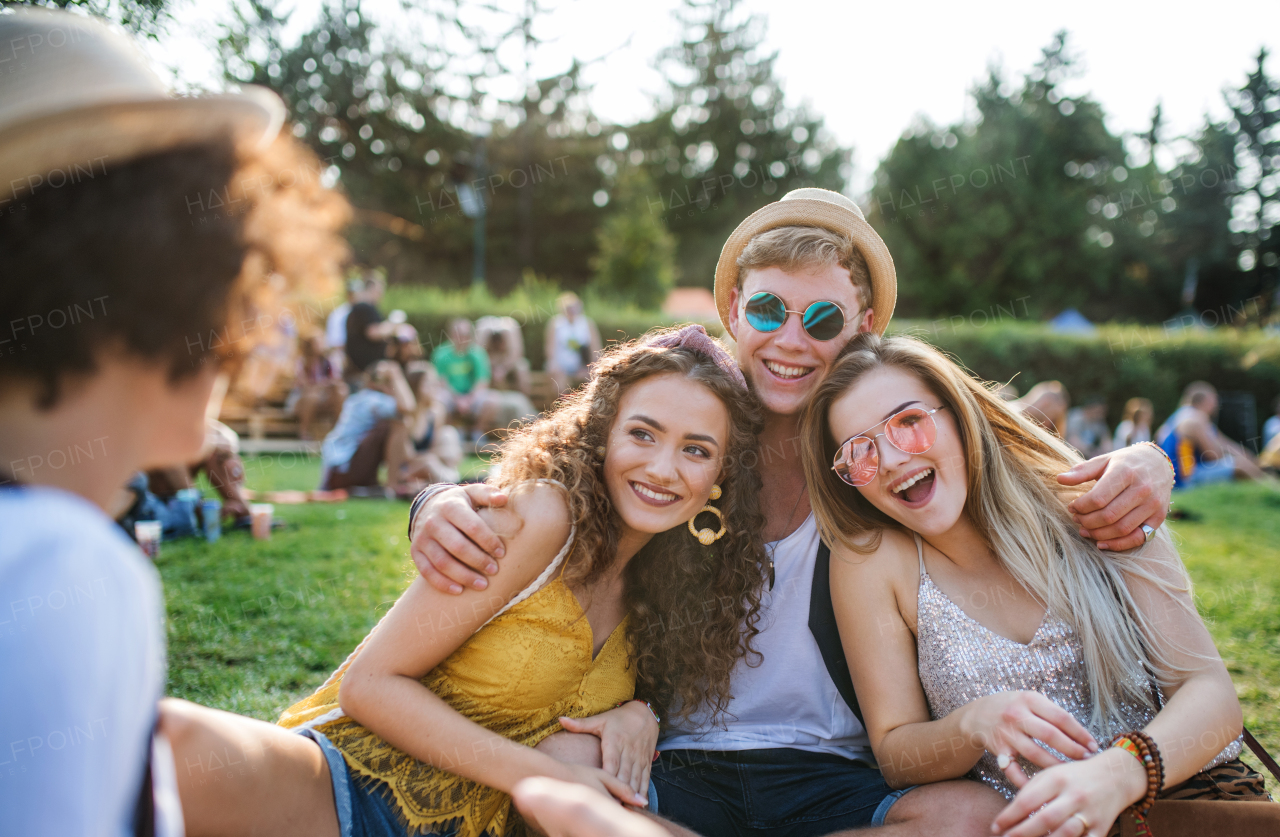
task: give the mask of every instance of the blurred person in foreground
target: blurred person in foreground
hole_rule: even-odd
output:
[[[198,774],[179,774],[183,805],[191,831],[205,834],[286,833],[284,825],[313,814],[301,808],[332,788],[319,834],[373,837],[410,834],[461,837],[527,835],[526,823],[513,812],[511,795],[520,781],[540,776],[575,783],[612,807],[589,831],[545,795],[555,786],[531,793],[532,815],[553,834],[611,835],[639,823],[617,805],[646,806],[659,718],[703,711],[717,719],[731,702],[730,675],[737,662],[755,658],[751,642],[768,564],[760,532],[759,477],[752,468],[761,410],[726,352],[699,325],[647,334],[604,355],[594,380],[540,420],[522,426],[504,441],[493,465],[492,483],[512,493],[508,509],[484,514],[504,535],[509,569],[482,600],[458,602],[416,577],[392,608],[319,689],[283,712],[278,726],[178,701],[165,701],[164,713],[179,765],[213,752],[243,754],[244,767],[210,782]],[[546,745],[562,728],[600,735],[595,752]],[[314,770],[317,757],[327,761],[329,773]]]
[[[398,496],[411,495],[422,486],[406,473],[410,449],[408,421],[415,415],[418,406],[413,393],[397,362],[388,359],[374,362],[359,380],[359,388],[346,398],[335,426],[325,438],[321,447],[322,473],[320,490],[375,488],[380,487],[379,468],[386,464],[388,487]]]
[[[1261,468],[1251,453],[1222,433],[1215,424],[1219,403],[1216,387],[1206,382],[1195,381],[1185,387],[1179,408],[1157,429],[1156,441],[1174,463],[1177,489],[1241,479],[1275,482]]]
[[[1106,400],[1100,397],[1090,398],[1083,406],[1069,410],[1066,419],[1065,441],[1087,459],[1112,451],[1111,432],[1106,423]]]
[[[602,348],[602,341],[596,323],[585,315],[582,302],[577,295],[566,291],[557,298],[558,312],[548,321],[545,331],[545,371],[552,377],[558,392],[562,393],[590,379],[591,367]]]
[[[279,129],[286,114],[278,96],[258,87],[227,95],[173,98],[128,38],[83,15],[8,9],[0,18],[0,43],[13,52],[11,70],[0,74],[0,181],[13,190],[0,225],[0,245],[9,279],[0,284],[0,320],[22,330],[0,359],[0,587],[15,604],[0,650],[0,729],[10,762],[0,783],[0,806],[6,833],[64,835],[180,834],[172,755],[162,734],[152,736],[165,679],[163,600],[158,573],[104,512],[133,472],[194,461],[206,439],[206,416],[215,384],[258,338],[242,324],[282,313],[279,299],[328,295],[347,251],[338,231],[350,215],[346,202],[319,184],[320,161]],[[58,315],[95,301],[106,309],[56,327]],[[210,194],[237,200],[237,211],[223,214],[207,207]]]
[[[813,188],[797,190],[751,214],[728,239],[716,270],[716,297],[723,324],[735,340],[738,366],[765,407],[758,462],[770,587],[761,605],[760,633],[753,641],[762,659],[735,667],[731,684],[733,697],[720,724],[704,713],[665,725],[652,773],[650,810],[705,835],[762,833],[804,837],[881,824],[886,835],[987,835],[1004,800],[976,781],[954,780],[912,790],[890,788],[879,773],[857,703],[835,620],[829,585],[830,550],[822,543],[812,511],[798,447],[800,413],[847,343],[861,332],[884,332],[896,301],[896,276],[888,250],[851,200],[837,193]],[[483,602],[486,588],[508,571],[499,565],[506,549],[474,507],[505,504],[505,495],[483,486],[432,488],[415,501],[410,520],[411,554],[420,572],[434,588]],[[1172,481],[1166,456],[1143,445],[1079,464],[1057,477],[1064,485],[1098,482],[1071,505],[1077,524],[1103,548],[1126,549],[1143,543],[1142,523],[1157,528],[1164,519]],[[564,746],[599,747],[598,743],[564,731]]]
[[[1113,440],[1113,448],[1117,449],[1144,442],[1152,441],[1152,427],[1154,419],[1154,408],[1151,400],[1140,397],[1133,397],[1126,402],[1122,419],[1116,428]]]

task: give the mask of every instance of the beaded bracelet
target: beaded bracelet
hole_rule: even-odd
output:
[[[1150,736],[1140,731],[1133,731],[1115,736],[1109,745],[1124,750],[1134,756],[1144,768],[1147,774],[1147,789],[1142,800],[1125,810],[1134,817],[1135,833],[1139,837],[1151,837],[1151,831],[1145,820],[1145,815],[1151,808],[1164,784],[1164,771],[1162,759],[1157,746]]]
[[[1137,443],[1138,445],[1147,446],[1159,452],[1165,460],[1170,470],[1171,476],[1176,484],[1177,476],[1175,467],[1168,453],[1159,445],[1152,441],[1144,441]]]

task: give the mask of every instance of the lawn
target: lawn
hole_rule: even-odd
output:
[[[157,563],[164,580],[168,610],[169,694],[271,721],[285,708],[317,687],[386,611],[413,576],[406,534],[408,503],[379,500],[352,500],[342,503],[276,507],[276,517],[288,525],[266,542],[252,541],[246,532],[231,532],[215,545],[189,540],[165,544]],[[1192,516],[1173,525],[1196,585],[1197,603],[1231,672],[1249,726],[1275,756],[1280,751],[1280,494],[1253,485],[1230,485],[1179,494],[1175,505]],[[246,460],[249,487],[262,490],[315,487],[320,472],[317,459],[287,455]]]

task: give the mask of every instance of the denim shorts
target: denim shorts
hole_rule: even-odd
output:
[[[704,835],[776,835],[788,837],[819,837],[839,830],[883,825],[891,806],[911,788],[895,791],[887,786],[880,771],[864,763],[834,755],[787,749],[763,749],[738,751],[672,750],[662,752],[652,771],[649,810]]]
[[[324,753],[331,776],[340,837],[404,837],[409,834],[420,834],[424,837],[455,837],[459,829],[451,828],[443,831],[419,832],[410,829],[392,799],[389,787],[382,781],[352,775],[341,752],[323,734],[311,729],[302,729],[298,733],[314,740]]]

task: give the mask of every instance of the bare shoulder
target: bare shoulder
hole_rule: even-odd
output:
[[[858,583],[878,582],[895,586],[908,577],[913,580],[917,574],[917,550],[914,538],[906,532],[888,528],[881,531],[880,543],[872,553],[864,553],[838,546],[832,548],[832,582],[839,578],[858,579]]]
[[[482,509],[478,514],[503,541],[508,551],[503,566],[529,564],[535,575],[547,566],[567,541],[571,530],[571,519],[567,494],[564,488],[554,483],[532,481],[514,486],[507,490],[509,500],[503,509]]]

